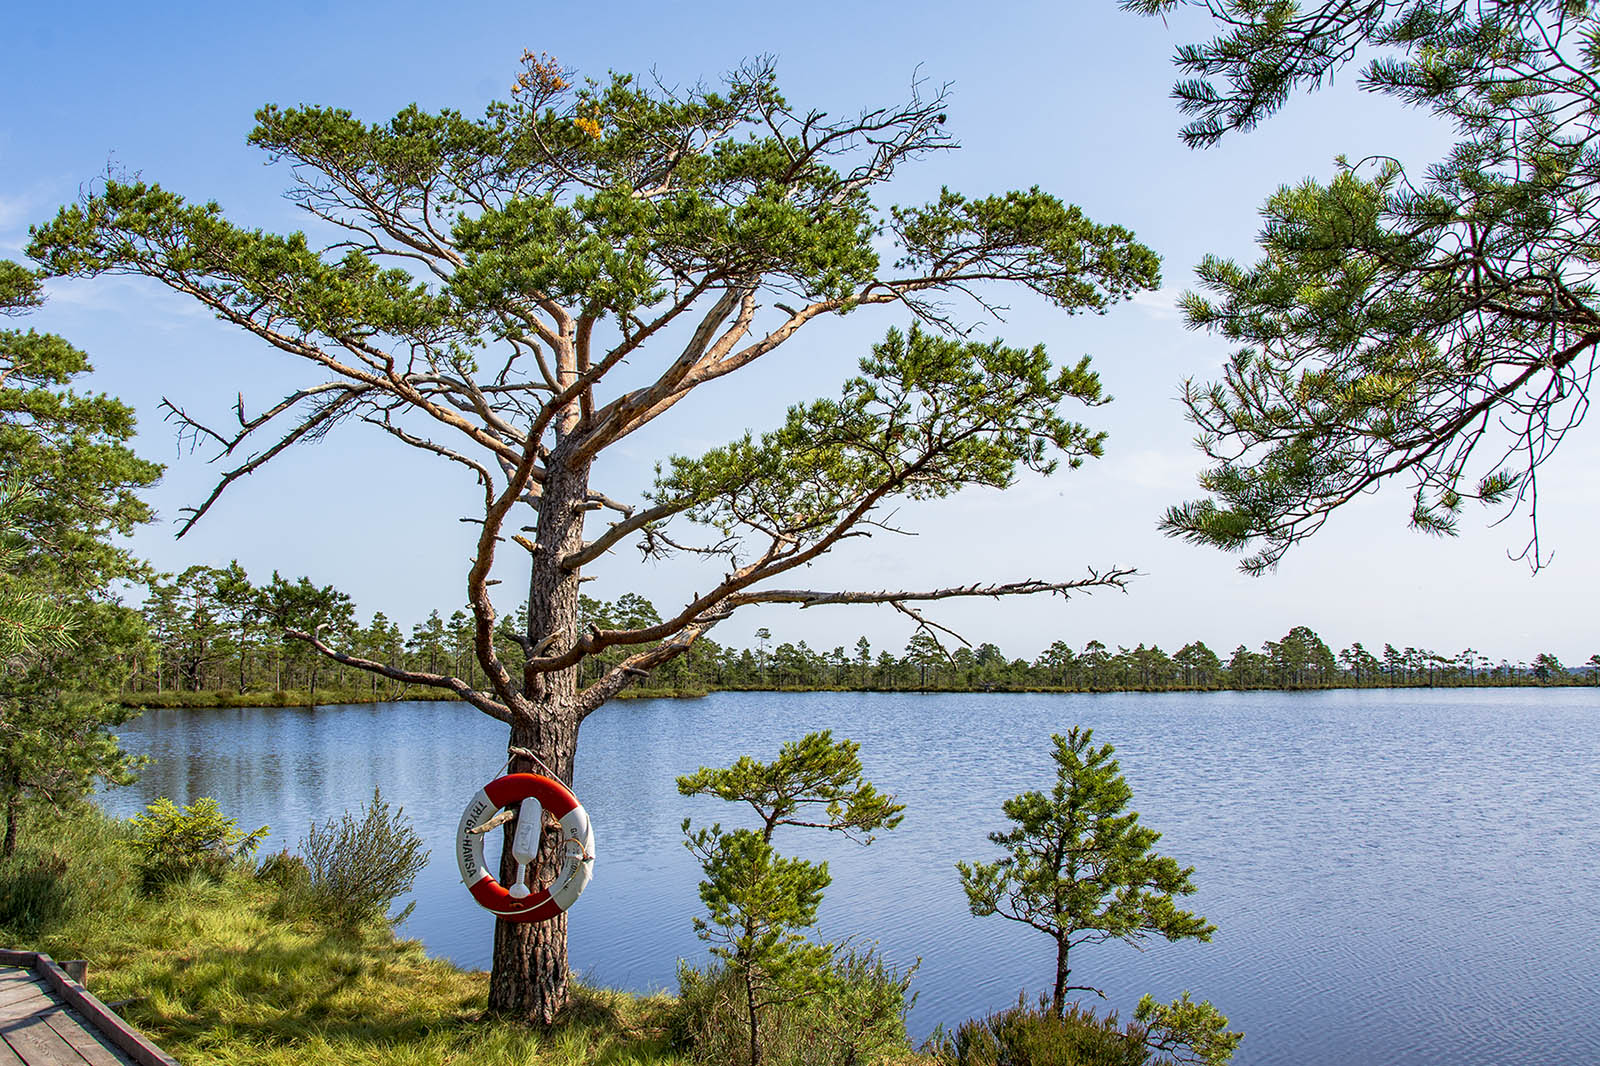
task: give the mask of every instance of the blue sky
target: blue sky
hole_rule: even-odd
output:
[[[1164,288],[1100,317],[1070,317],[1021,298],[984,332],[1016,344],[1044,342],[1060,361],[1090,354],[1115,402],[1083,418],[1110,431],[1107,457],[1082,469],[900,511],[919,537],[856,541],[806,574],[809,587],[923,587],[979,580],[1076,577],[1086,565],[1135,565],[1142,573],[1125,596],[946,604],[933,615],[970,637],[1030,658],[1054,639],[1176,647],[1200,637],[1222,654],[1308,624],[1337,649],[1357,639],[1378,650],[1386,640],[1453,654],[1468,646],[1514,662],[1548,649],[1574,665],[1600,649],[1588,608],[1600,587],[1600,489],[1594,433],[1577,432],[1541,473],[1541,534],[1554,563],[1536,577],[1506,556],[1526,539],[1526,518],[1470,513],[1459,538],[1440,542],[1405,529],[1410,495],[1401,484],[1356,503],[1263,579],[1239,576],[1232,556],[1163,539],[1154,527],[1164,506],[1190,496],[1201,461],[1175,398],[1184,377],[1211,378],[1229,351],[1221,340],[1187,332],[1171,305],[1206,252],[1251,258],[1260,202],[1281,183],[1330,174],[1334,155],[1390,154],[1420,167],[1450,142],[1432,119],[1355,92],[1353,71],[1250,134],[1203,153],[1183,148],[1170,95],[1172,48],[1204,32],[1203,20],[1142,20],[1100,0],[1070,4],[830,3],[752,8],[745,4],[467,4],[448,12],[427,4],[77,5],[65,12],[30,4],[7,15],[7,105],[0,120],[0,256],[17,257],[28,230],[113,166],[223,207],[235,221],[284,231],[304,224],[283,193],[290,175],[244,143],[259,105],[331,104],[380,121],[407,103],[474,113],[507,91],[523,49],[550,52],[581,74],[654,71],[669,84],[713,80],[748,57],[772,54],[790,102],[840,113],[903,99],[914,76],[951,85],[949,127],[963,148],[905,170],[890,195],[916,203],[945,185],[978,195],[1038,184],[1102,221],[1125,225],[1164,257]],[[180,508],[205,498],[216,468],[180,451],[157,406],[164,395],[196,414],[226,416],[238,392],[257,410],[306,380],[300,367],[152,285],[121,278],[51,285],[51,301],[29,324],[61,333],[92,354],[94,387],[134,403],[140,414],[139,452],[170,465],[153,498],[163,520],[137,536],[135,549],[166,570],[238,559],[254,577],[307,574],[408,625],[436,606],[447,612],[462,601],[474,493],[459,471],[349,427],[245,480],[181,543],[171,537]],[[889,313],[821,326],[755,368],[707,390],[609,459],[599,474],[612,495],[638,492],[663,454],[690,453],[777,422],[787,404],[835,393],[867,345],[898,319]],[[741,644],[757,625],[825,649],[865,636],[896,650],[909,634],[906,620],[887,609],[765,609],[724,622],[714,636]],[[604,598],[635,590],[665,606],[705,585],[703,574],[614,551],[590,589]]]

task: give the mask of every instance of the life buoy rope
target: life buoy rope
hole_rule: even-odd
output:
[[[466,806],[458,827],[456,853],[463,882],[479,904],[507,922],[536,922],[551,919],[571,907],[591,879],[595,856],[593,832],[587,813],[571,791],[557,780],[537,774],[515,773],[503,775],[483,787]],[[511,887],[501,885],[484,865],[483,833],[473,831],[507,807],[518,807],[517,827],[513,835],[512,856],[519,866]],[[554,879],[536,890],[527,884],[527,871],[537,860],[547,813],[558,823],[561,836],[561,866]]]

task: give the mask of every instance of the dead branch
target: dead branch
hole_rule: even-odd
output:
[[[770,590],[722,596],[715,607],[676,627],[659,645],[625,659],[579,694],[580,714],[586,716],[630,684],[632,680],[683,654],[708,630],[731,615],[739,607],[756,603],[795,603],[803,607],[839,604],[891,604],[926,627],[942,630],[969,644],[960,634],[931,621],[905,605],[905,601],[923,602],[957,598],[1052,594],[1064,596],[1110,588],[1124,590],[1137,570],[1114,566],[1102,572],[1091,567],[1085,578],[1062,582],[1049,582],[1033,579],[1009,583],[977,584],[925,591],[827,592],[808,590]],[[591,630],[571,646],[575,649],[590,644],[638,643],[636,635],[671,626],[672,622],[627,634],[627,639],[611,639],[621,635]],[[529,668],[542,671],[550,668],[534,661]]]
[[[897,600],[890,600],[890,605],[900,612],[913,619],[921,629],[928,631],[930,636],[945,654],[950,657],[948,653],[933,634],[933,630],[946,633],[968,647],[972,646],[971,642],[961,634],[950,628],[930,620],[916,610]]]
[[[687,652],[702,635],[730,615],[732,611],[721,611],[705,616],[680,631],[675,637],[652,648],[629,657],[609,670],[599,679],[579,694],[578,705],[580,720],[597,709],[636,679],[647,677],[651,671]]]
[[[481,825],[468,829],[469,834],[484,834],[516,818],[518,812],[512,808],[507,808],[500,811]]]
[[[492,699],[487,693],[474,689],[463,680],[454,676],[407,670],[372,660],[343,653],[326,644],[318,635],[295,629],[284,629],[285,636],[305,643],[324,656],[340,664],[372,672],[396,681],[449,690],[482,711],[504,722],[511,722],[511,713],[508,708]]]
[[[292,430],[266,450],[253,456],[241,465],[225,473],[207,498],[199,507],[182,509],[190,514],[182,524],[176,536],[181,539],[220,497],[232,483],[250,474],[290,446],[303,439],[314,439],[329,428],[332,424],[352,410],[354,404],[366,390],[361,388],[342,386],[344,394],[327,402],[307,416]],[[242,440],[255,426],[247,426],[237,438]],[[232,448],[231,444],[222,454],[227,454]],[[274,410],[285,409],[283,404]],[[179,412],[179,418],[188,419]]]
[[[1047,593],[1067,597],[1074,593],[1086,593],[1105,588],[1125,590],[1128,580],[1137,574],[1135,569],[1114,567],[1103,572],[1090,568],[1088,577],[1065,582],[1047,582],[1033,579],[999,584],[977,584],[924,591],[849,591],[827,592],[808,590],[764,590],[734,594],[723,601],[733,608],[758,603],[798,603],[802,609],[815,606],[841,604],[902,604],[907,601],[931,601],[962,597],[998,597]]]

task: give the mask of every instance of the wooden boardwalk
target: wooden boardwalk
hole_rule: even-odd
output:
[[[47,956],[35,953],[0,950],[0,1066],[177,1066],[174,1060],[148,1041],[68,975]]]

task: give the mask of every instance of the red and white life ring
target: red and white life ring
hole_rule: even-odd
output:
[[[567,910],[579,897],[592,876],[594,857],[593,831],[587,813],[571,791],[556,780],[537,774],[517,773],[502,776],[484,786],[466,806],[458,828],[456,852],[462,879],[476,901],[505,921],[536,922],[550,919]],[[519,864],[519,877],[509,888],[500,884],[484,865],[483,834],[470,832],[505,807],[519,807],[517,828],[513,835],[512,855]],[[546,811],[559,822],[562,837],[560,870],[552,881],[537,890],[523,883],[523,869],[537,857]]]

